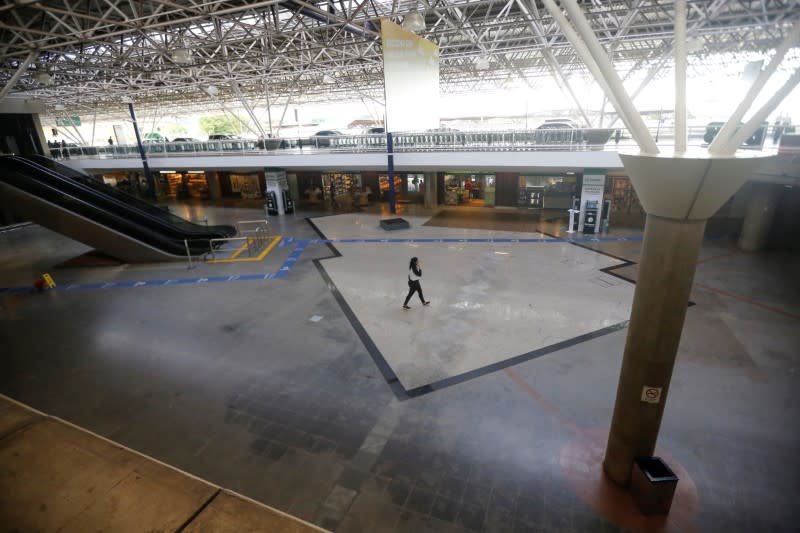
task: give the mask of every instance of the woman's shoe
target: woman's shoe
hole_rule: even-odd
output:
[[[406,310],[410,309],[410,307],[406,305],[403,305],[403,309]]]
[[[423,302],[423,305],[426,306],[430,304],[430,301],[427,301]]]

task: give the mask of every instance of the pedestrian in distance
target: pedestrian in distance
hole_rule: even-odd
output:
[[[113,138],[110,136],[107,141],[109,146],[112,146],[113,144]]]
[[[412,257],[409,266],[408,281],[409,291],[403,305],[403,309],[406,310],[410,309],[408,303],[414,293],[417,292],[422,303],[425,306],[429,305],[431,301],[426,301],[424,298],[421,287],[420,280],[422,276],[422,272],[421,265],[417,257]]]

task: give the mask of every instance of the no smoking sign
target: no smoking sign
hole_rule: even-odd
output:
[[[641,400],[642,402],[651,403],[660,403],[662,388],[660,387],[654,387],[644,386],[642,389]]]

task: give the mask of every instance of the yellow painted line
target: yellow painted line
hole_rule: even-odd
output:
[[[263,260],[280,241],[282,236],[278,235],[273,238],[271,243],[256,257],[252,257],[239,259],[234,259],[233,257],[226,259],[212,260],[206,261],[209,263],[223,263],[246,262],[254,262]]]
[[[249,238],[247,239],[243,245],[234,252],[230,257],[229,257],[225,259],[232,260],[238,258],[238,256],[242,253],[247,249],[248,243]]]

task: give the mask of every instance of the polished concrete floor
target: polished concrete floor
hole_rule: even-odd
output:
[[[795,531],[800,515],[800,437],[797,430],[800,341],[800,256],[781,252],[743,254],[722,238],[704,244],[659,440],[659,451],[680,477],[672,511],[667,519],[640,516],[629,496],[601,478],[600,461],[610,420],[625,337],[625,315],[636,274],[641,231],[613,228],[611,234],[626,240],[544,243],[564,233],[563,222],[521,214],[517,232],[502,209],[430,211],[406,208],[412,228],[392,233],[377,229],[378,212],[343,213],[309,212],[272,220],[273,231],[284,238],[261,263],[126,265],[86,268],[53,267],[87,251],[85,246],[33,225],[0,234],[0,287],[29,287],[44,271],[52,274],[60,290],[35,293],[26,290],[0,292],[1,393],[220,485],[336,532],[419,532]],[[432,306],[401,310],[409,253],[423,258],[423,289]],[[216,223],[251,219],[264,213],[257,207],[209,207],[181,206],[186,215]],[[454,239],[447,242],[318,242],[322,239],[375,240]]]
[[[29,408],[0,395],[0,529],[15,532],[52,531],[82,533],[89,531],[136,532],[143,531],[179,531],[213,533],[253,531],[269,531],[275,533],[321,533],[319,528],[163,464],[68,423]]]

